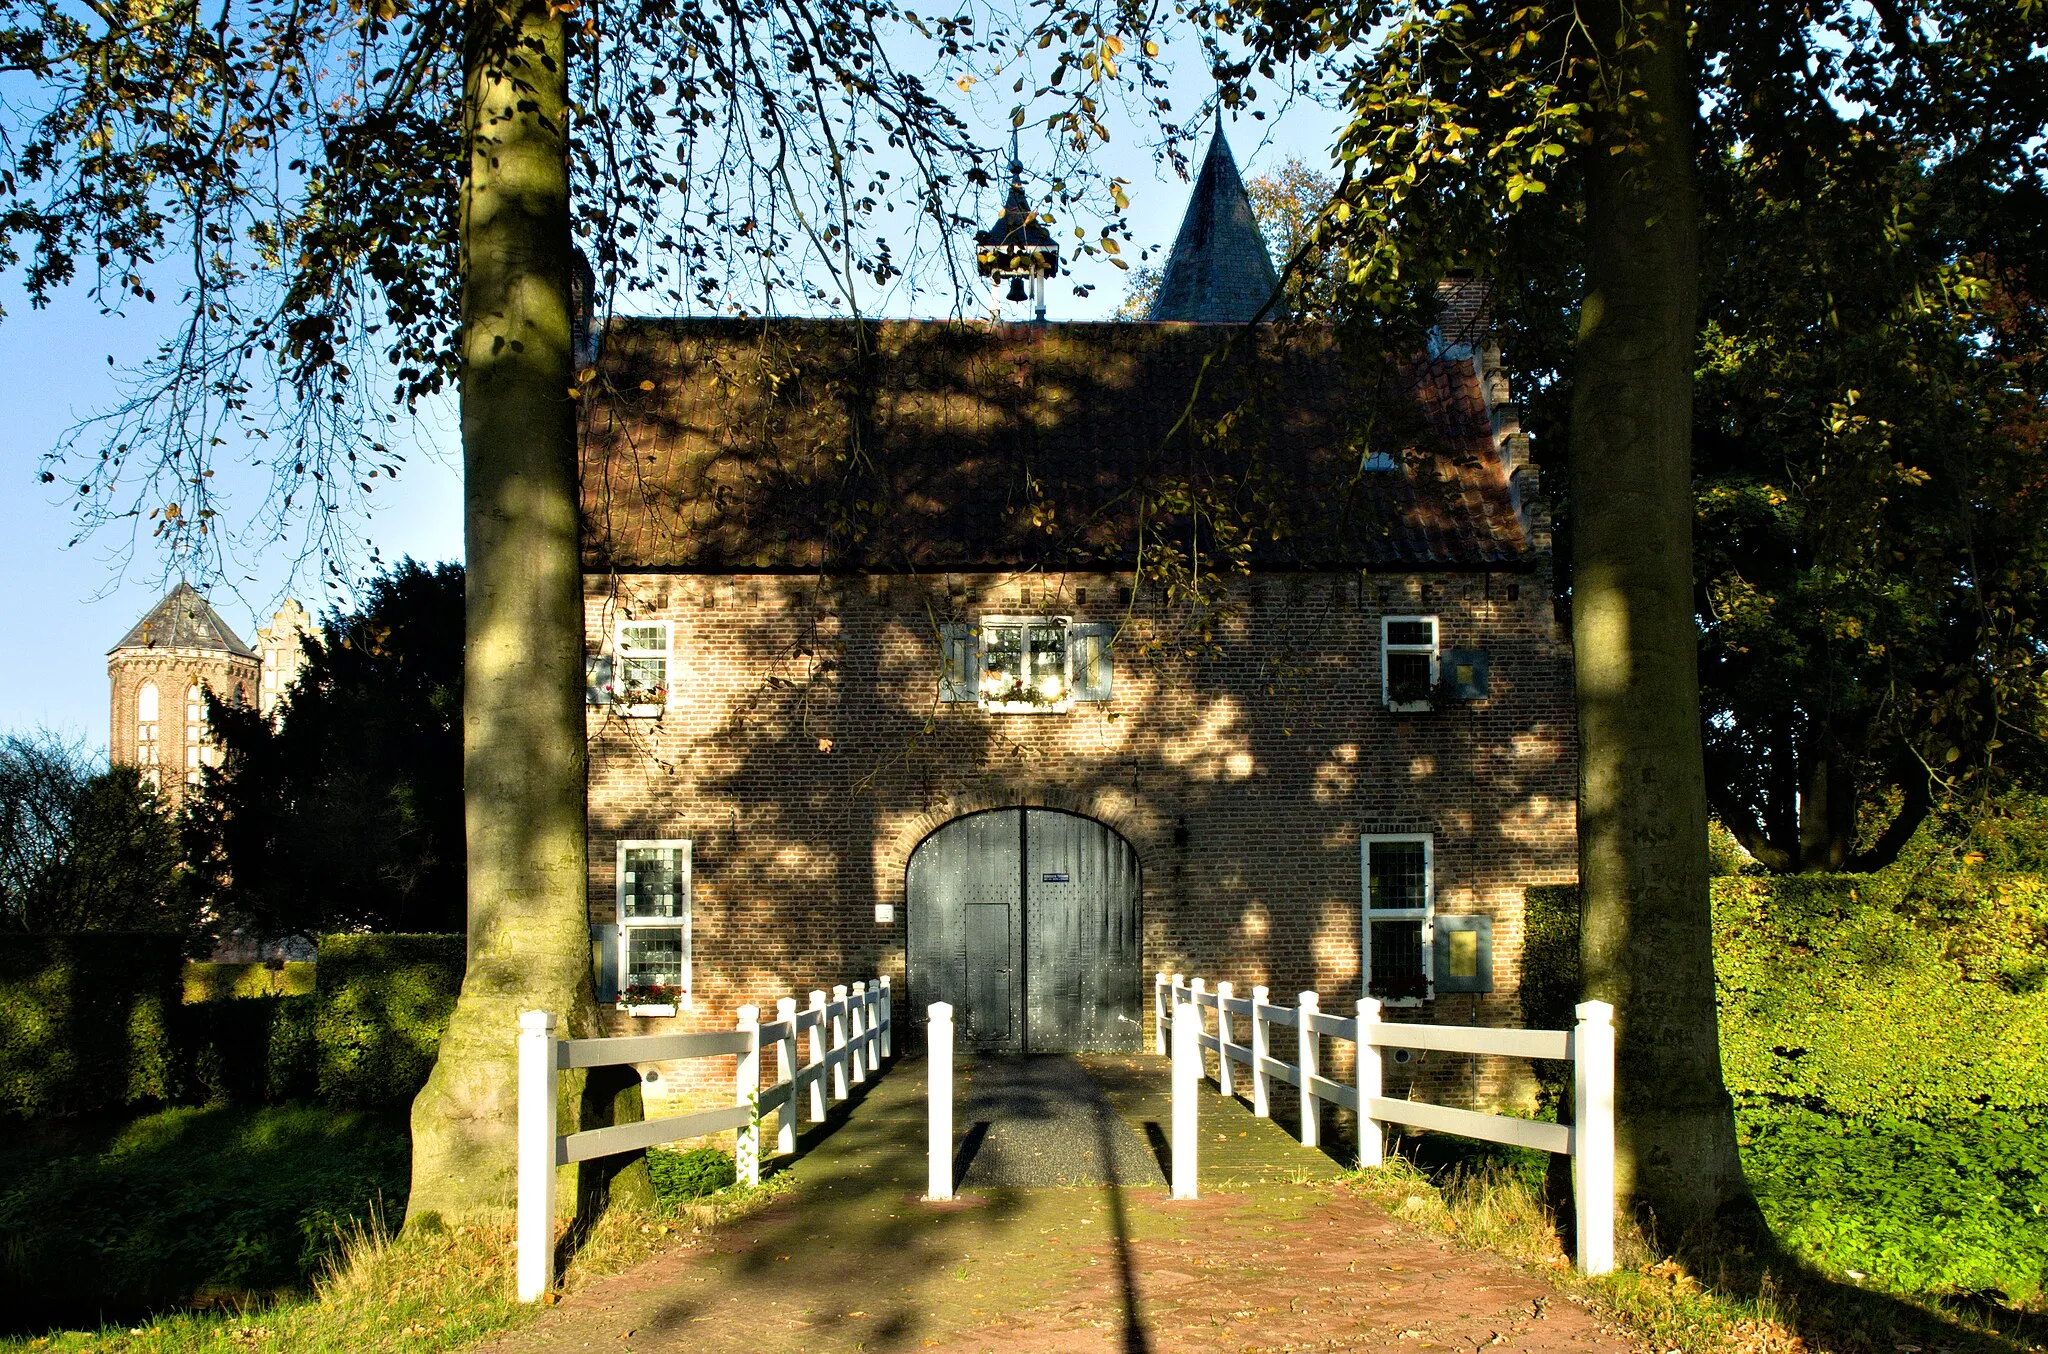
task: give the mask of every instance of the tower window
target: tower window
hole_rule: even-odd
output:
[[[140,768],[142,781],[152,789],[159,787],[160,744],[158,731],[159,703],[158,689],[154,681],[145,680],[138,690],[136,700],[136,742],[134,750],[134,762]]]
[[[201,686],[195,681],[188,688],[186,696],[186,720],[184,746],[187,784],[196,786],[200,780],[200,751],[202,743],[203,699]]]

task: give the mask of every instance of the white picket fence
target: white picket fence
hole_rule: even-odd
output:
[[[1615,1185],[1613,1112],[1614,1084],[1613,1007],[1601,1001],[1580,1003],[1571,1032],[1383,1022],[1377,999],[1359,998],[1354,1016],[1325,1014],[1314,991],[1301,992],[1294,1007],[1271,1004],[1264,985],[1239,998],[1227,980],[1210,990],[1202,979],[1160,973],[1155,977],[1155,1051],[1173,1056],[1173,1192],[1176,1197],[1195,1197],[1196,1088],[1206,1074],[1204,1050],[1217,1052],[1219,1094],[1236,1095],[1239,1065],[1248,1070],[1253,1113],[1270,1118],[1273,1081],[1296,1087],[1303,1145],[1320,1146],[1322,1105],[1336,1105],[1359,1114],[1359,1166],[1382,1165],[1382,1124],[1396,1124],[1571,1156],[1579,1269],[1601,1275],[1613,1269]],[[1573,1124],[1566,1126],[1383,1096],[1382,1063],[1372,1051],[1384,1047],[1570,1061],[1573,1068]],[[1327,1037],[1357,1045],[1351,1085],[1321,1076],[1321,1043]],[[1292,1063],[1273,1054],[1273,1028],[1294,1029],[1296,1057]],[[1238,1021],[1248,1022],[1248,1041],[1237,1041]],[[1205,1012],[1216,1012],[1214,1033]]]
[[[774,1022],[762,1024],[756,1005],[741,1005],[732,1031],[579,1039],[558,1039],[555,1014],[536,1010],[521,1014],[518,1035],[517,1297],[521,1302],[537,1302],[552,1287],[557,1167],[731,1129],[736,1131],[736,1171],[742,1184],[759,1184],[762,1121],[771,1113],[778,1114],[775,1155],[795,1152],[797,1101],[807,1091],[810,1123],[826,1119],[828,1081],[831,1101],[844,1100],[892,1055],[892,995],[887,976],[873,981],[809,993],[809,1008],[799,1011],[794,997],[779,998]],[[557,1131],[558,1076],[562,1070],[737,1055],[733,1106],[559,1135]],[[777,1077],[769,1090],[761,1090],[762,1049],[777,1046]],[[806,1044],[807,1059],[798,1059],[799,1040]]]

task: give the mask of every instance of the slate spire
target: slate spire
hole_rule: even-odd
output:
[[[1151,320],[1238,323],[1250,321],[1277,288],[1278,278],[1230,148],[1219,123],[1197,176],[1186,213],[1167,262],[1150,316]],[[1277,302],[1267,313],[1268,320],[1282,317],[1283,307]]]

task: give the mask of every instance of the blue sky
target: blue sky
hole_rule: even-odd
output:
[[[104,748],[109,716],[105,653],[166,589],[165,562],[147,537],[106,529],[71,546],[77,527],[61,484],[39,484],[40,457],[76,422],[114,399],[117,366],[145,356],[174,318],[169,306],[141,307],[125,318],[103,318],[82,295],[71,295],[45,311],[31,311],[18,289],[0,297],[0,371],[7,372],[6,450],[0,464],[9,512],[0,539],[0,632],[11,640],[0,648],[0,734],[45,727]],[[361,573],[372,547],[384,558],[460,559],[461,491],[452,402],[424,411],[404,475],[376,496],[381,504],[353,534],[365,544],[348,572]],[[288,594],[318,612],[347,596],[323,585],[315,565],[298,563],[298,542],[287,540],[246,551],[207,587],[215,606],[245,640]],[[1134,137],[1111,145],[1105,167],[1131,181],[1133,245],[1163,250],[1178,227],[1187,191]],[[1295,154],[1323,163],[1333,124],[1324,110],[1299,104],[1277,119],[1238,118],[1227,130],[1247,179]],[[1106,317],[1123,297],[1123,275],[1103,261],[1085,261],[1050,292],[1049,319]],[[255,513],[265,484],[262,475],[222,470],[228,515]],[[1095,284],[1094,294],[1080,301],[1068,290],[1074,282]],[[1176,105],[1192,109],[1200,97],[1176,89]]]

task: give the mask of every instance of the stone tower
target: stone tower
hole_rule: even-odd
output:
[[[261,654],[241,640],[195,588],[182,580],[109,651],[108,667],[111,687],[110,753],[113,763],[137,765],[173,809],[180,807],[189,788],[198,784],[202,766],[217,764],[218,751],[207,738],[204,691],[231,703],[257,703],[267,712],[304,659],[297,640],[306,615],[296,602],[288,602],[270,626],[258,632],[265,646]]]
[[[308,613],[296,599],[287,598],[268,625],[260,626],[256,632],[260,659],[259,709],[268,717],[306,664],[306,655],[302,642],[305,637],[318,635],[311,625]]]

